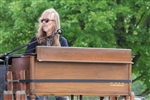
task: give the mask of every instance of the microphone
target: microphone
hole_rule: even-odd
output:
[[[62,29],[58,29],[54,34],[54,35],[59,34],[61,35],[63,32],[63,30]]]
[[[42,39],[47,38],[51,38],[57,34],[61,35],[63,32],[63,30],[61,29],[59,29],[51,35],[45,37],[39,38]]]

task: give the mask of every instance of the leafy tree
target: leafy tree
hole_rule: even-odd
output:
[[[133,89],[137,95],[145,96],[150,94],[150,34],[150,0],[78,0],[80,1],[72,0],[22,0],[24,1],[18,0],[1,0],[0,3],[0,54],[10,51],[16,47],[20,46],[29,42],[29,41],[36,33],[36,29],[40,15],[44,10],[52,7],[56,9],[59,13],[61,18],[61,26],[64,31],[63,37],[64,35],[69,42],[69,46],[78,47],[84,47],[107,48],[123,48],[132,50],[133,60],[134,64],[133,65],[133,76],[135,76],[133,79]],[[15,52],[18,53],[24,53],[25,48]],[[138,83],[143,85],[139,91],[138,89]]]

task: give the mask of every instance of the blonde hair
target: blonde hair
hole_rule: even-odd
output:
[[[55,22],[54,20],[55,24],[54,31],[53,33],[57,31],[59,28],[60,30],[60,18],[58,12],[56,12],[56,10],[52,8],[45,10],[41,15],[41,16],[38,21],[39,21],[38,31],[36,35],[37,39],[42,38],[40,37],[45,37],[46,35],[47,34],[43,31],[42,26],[41,20],[43,16],[45,13],[48,14],[54,13],[54,18]],[[46,39],[41,39],[43,40],[38,40],[38,43],[43,44],[41,43],[46,43]]]

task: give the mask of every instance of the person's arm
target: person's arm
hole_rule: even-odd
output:
[[[25,53],[35,53],[36,46],[38,45],[36,37],[33,37],[29,43],[31,43],[31,44],[27,46]]]

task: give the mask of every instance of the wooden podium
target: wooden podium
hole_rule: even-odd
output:
[[[29,61],[27,61],[29,64],[26,69],[26,75],[27,73],[25,80],[19,81],[22,82],[26,81],[26,88],[25,90],[27,95],[30,95],[31,99],[34,100],[36,95],[42,96],[46,95],[57,96],[71,96],[75,95],[84,96],[104,96],[115,97],[122,96],[126,97],[126,100],[133,100],[131,94],[131,87],[132,83],[131,72],[132,63],[131,50],[129,49],[125,49],[103,48],[87,48],[65,47],[53,47],[39,46],[35,49],[37,50],[36,54],[38,55],[34,56],[29,56]]]

